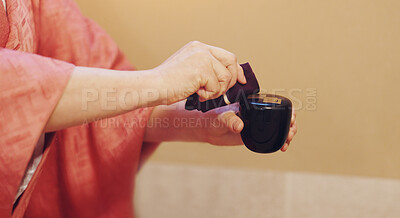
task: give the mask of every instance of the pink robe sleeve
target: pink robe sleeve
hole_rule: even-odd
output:
[[[43,0],[21,1],[9,1],[8,12],[10,24],[10,34],[6,47],[12,50],[0,49],[0,102],[0,128],[1,134],[0,143],[0,217],[10,217],[12,204],[23,173],[32,154],[33,149],[48,119],[60,97],[74,67],[81,66],[123,70],[133,70],[133,68],[108,34],[92,21],[82,15],[77,6],[72,0]],[[152,108],[144,108],[104,120],[55,132],[47,141],[47,146],[37,170],[14,211],[13,217],[133,217],[133,193],[135,176],[141,162],[156,148],[157,144],[147,144],[143,141],[146,123],[151,114]],[[26,52],[39,54],[34,55]],[[25,52],[11,51],[17,50]]]
[[[38,14],[36,25],[39,31],[39,43],[38,52],[42,55],[73,63],[77,66],[83,66],[122,70],[132,70],[136,69],[130,63],[126,56],[122,53],[118,46],[110,36],[97,24],[82,14],[76,4],[73,0],[60,0],[56,1],[50,0],[40,0],[38,4],[33,4],[33,8],[34,14]],[[145,162],[158,146],[160,143],[151,143],[143,142],[139,162],[139,167]],[[148,107],[146,116],[150,116],[152,109]],[[136,115],[133,113],[128,113],[128,116],[134,119]]]
[[[14,51],[7,49],[0,49],[0,136],[0,182],[1,186],[0,191],[0,217],[8,217],[4,214],[9,214],[19,185],[26,167],[31,157],[34,148],[50,116],[63,92],[65,86],[75,65],[36,55]]]

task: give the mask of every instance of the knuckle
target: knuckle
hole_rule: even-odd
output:
[[[198,49],[197,51],[196,49],[195,55],[202,60],[205,61],[209,59],[208,55],[204,50]]]
[[[206,100],[210,99],[210,98],[212,94],[211,92],[205,92],[203,96],[202,97],[202,101],[206,101]]]
[[[232,79],[236,81],[238,76],[238,74],[236,73],[231,73]]]
[[[220,86],[219,88],[210,92],[210,97],[217,97],[217,95],[220,95],[221,89],[220,91]]]
[[[225,111],[223,112],[222,112],[221,116],[225,121],[229,122],[231,120],[229,119],[230,117],[229,111]]]
[[[239,122],[236,118],[233,112],[231,112],[230,115],[230,122],[233,124],[237,124]]]
[[[190,47],[199,47],[203,44],[201,42],[194,40],[196,41],[192,41],[189,43]]]
[[[193,48],[192,56],[198,60],[198,63],[204,65],[204,64],[208,66],[209,64],[210,66],[210,60],[209,55],[205,50],[196,48]]]
[[[228,110],[228,111],[223,112],[223,118],[226,122],[228,124],[232,124],[234,120],[231,111]]]
[[[230,52],[229,59],[232,63],[236,63],[237,61],[237,56],[235,54],[231,53]]]
[[[230,82],[231,78],[232,80],[232,75],[230,74],[223,74],[223,76],[222,74],[220,78],[222,82]]]

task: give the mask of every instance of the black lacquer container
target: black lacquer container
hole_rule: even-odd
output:
[[[241,137],[246,147],[252,151],[259,153],[271,153],[279,150],[284,145],[289,131],[292,112],[292,104],[290,100],[282,96],[267,94],[253,94],[240,101],[240,116],[244,123],[244,128],[241,133]]]

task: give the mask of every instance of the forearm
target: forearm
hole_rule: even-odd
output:
[[[196,92],[203,101],[216,98],[223,94],[238,81],[242,84],[246,83],[243,71],[238,63],[235,55],[225,50],[198,42],[192,42],[182,48],[159,66],[151,70],[142,72],[137,71],[132,72],[80,67],[76,67],[64,92],[46,126],[44,131],[53,131],[96,120],[114,116],[137,108],[165,104],[171,104],[185,99]]]
[[[163,103],[166,93],[156,87],[161,87],[162,82],[160,77],[153,70],[143,71],[121,71],[83,67],[76,67],[58,103],[45,128],[46,132],[58,130],[93,121],[118,115],[138,108],[159,105]]]

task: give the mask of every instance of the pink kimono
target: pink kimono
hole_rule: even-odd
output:
[[[12,213],[13,203],[19,186],[33,151],[53,110],[61,96],[75,65],[124,70],[133,69],[112,40],[98,25],[83,16],[73,0],[7,0],[7,16],[4,12],[4,7],[0,12],[0,43],[4,43],[0,49],[0,217],[134,217],[133,194],[135,177],[141,161],[153,151],[157,145],[153,144],[143,144],[144,126],[134,124],[135,120],[146,121],[150,115],[151,108],[139,109],[120,116],[82,126],[67,129],[46,135],[45,149],[40,163],[29,184]]]

